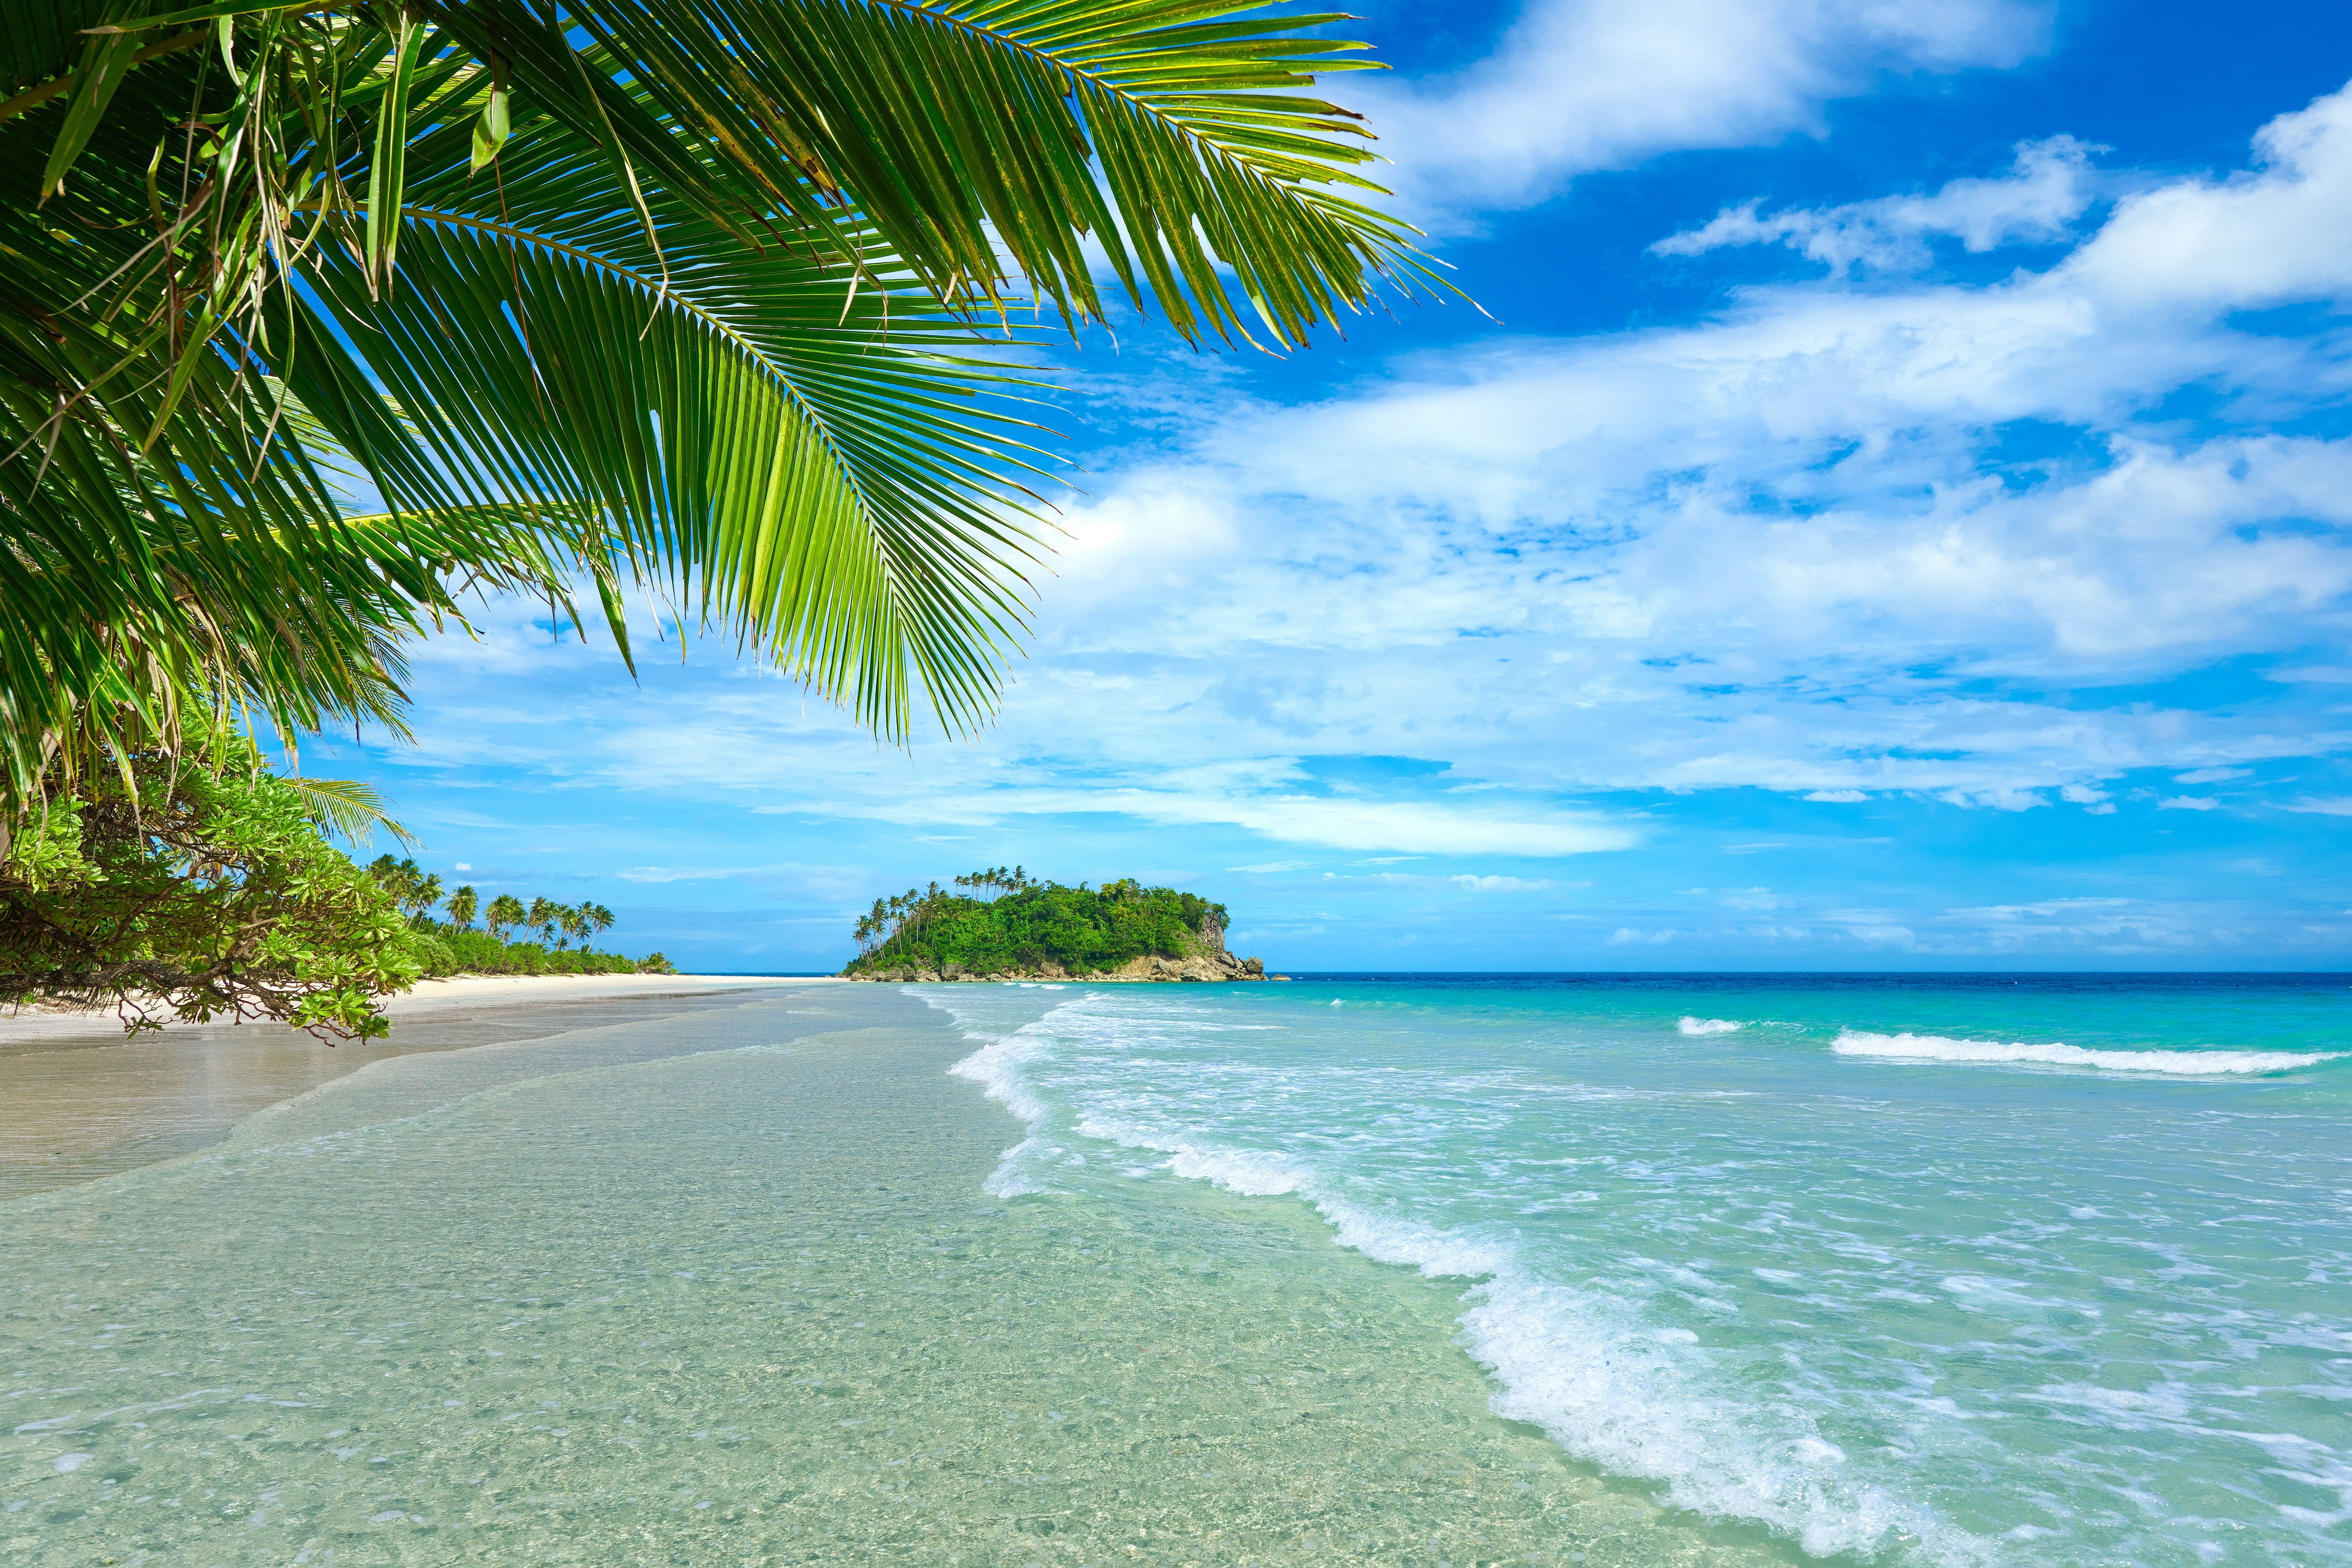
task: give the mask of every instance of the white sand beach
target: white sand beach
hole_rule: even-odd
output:
[[[432,1016],[460,1005],[530,1005],[543,1002],[706,994],[710,991],[780,984],[778,977],[751,975],[605,974],[602,975],[471,975],[425,981],[386,1002],[385,1011],[394,1020]],[[0,1016],[0,1047],[28,1042],[92,1038],[119,1040],[124,1037],[120,1022],[111,1011],[28,1010]],[[172,1023],[163,1026],[167,1034],[234,1026],[272,1034],[281,1031],[263,1022],[236,1026]],[[830,976],[820,979],[792,979],[792,984],[838,984]]]

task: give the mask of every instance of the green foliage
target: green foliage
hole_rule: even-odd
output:
[[[658,953],[642,962],[587,949],[552,950],[536,942],[504,942],[485,932],[446,924],[427,925],[415,932],[428,978],[442,978],[462,974],[512,974],[519,975],[675,973]]]
[[[520,927],[527,919],[526,907],[512,894],[501,894],[492,900],[484,912],[484,922],[490,934],[503,942],[506,931]]]
[[[42,1002],[116,1009],[130,1030],[160,1026],[165,1019],[272,1018],[330,1038],[368,1038],[386,1032],[377,998],[410,985],[425,962],[394,898],[325,839],[316,798],[264,771],[249,740],[216,731],[199,748],[130,752],[115,769],[52,776],[53,798],[22,816],[0,862],[0,1005]]]
[[[1228,916],[1224,907],[1192,894],[1121,879],[1097,889],[1032,880],[1017,867],[1010,872],[998,868],[955,879],[955,885],[996,893],[993,899],[946,891],[937,883],[876,902],[855,929],[861,952],[844,973],[960,967],[980,975],[1036,970],[1050,961],[1076,975],[1114,969],[1135,958],[1151,955],[1181,958],[1207,949],[1221,949]]]
[[[413,859],[398,859],[387,853],[370,864],[367,869],[370,876],[391,895],[404,914],[413,919],[435,908],[442,900],[443,887],[439,875],[424,873]]]
[[[370,864],[368,873],[409,919],[427,976],[437,978],[464,973],[501,974],[671,973],[676,972],[658,952],[641,962],[590,949],[586,939],[612,927],[612,910],[592,900],[570,907],[540,895],[527,906],[511,893],[493,898],[485,912],[488,931],[471,929],[480,895],[469,885],[446,895],[447,921],[435,920],[430,912],[443,899],[440,877],[424,872],[414,861],[384,854]],[[541,932],[544,942],[509,942],[505,933],[520,927]]]

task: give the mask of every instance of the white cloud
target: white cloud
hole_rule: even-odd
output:
[[[1770,910],[1792,907],[1799,901],[1786,895],[1777,894],[1768,888],[1754,888],[1747,889],[1727,890],[1721,894],[1717,901],[1726,907],[1752,910]]]
[[[2238,331],[2229,312],[2269,287],[2232,277],[2209,247],[2171,268],[2162,309],[2149,306],[2160,257],[2128,265],[2121,232],[2144,232],[2146,212],[2219,209],[2249,225],[2352,222],[2352,100],[2340,94],[2279,121],[2261,139],[2269,166],[2233,179],[2187,178],[2139,193],[2062,262],[1986,287],[1810,285],[1758,290],[1697,326],[1561,342],[1508,341],[1413,359],[1349,395],[1296,409],[1237,401],[1174,458],[1131,468],[1069,519],[1076,541],[1048,603],[1038,675],[1023,698],[1043,714],[1108,708],[1108,750],[1149,747],[1148,729],[1212,727],[1244,752],[1356,751],[1445,757],[1460,774],[1539,788],[1759,786],[1833,799],[1902,790],[2017,810],[2141,767],[2231,767],[2352,744],[2352,721],[2137,703],[2081,707],[2011,690],[2155,681],[2220,659],[2339,640],[2352,612],[2352,442],[2269,433],[2263,414],[2335,396],[2352,378],[2336,342]],[[2200,430],[2140,414],[2188,386],[2218,395],[2223,416]],[[2000,447],[2021,424],[2049,432],[2050,457],[2008,472]],[[2298,286],[2352,290],[2352,234]],[[2066,798],[2105,816],[2105,792]]]
[[[2078,897],[2023,904],[1958,909],[1948,911],[1945,918],[1955,921],[2006,922],[2027,919],[2047,920],[2078,917],[2087,912],[2105,913],[2131,906],[2132,900],[2115,897]]]
[[[753,873],[750,868],[692,868],[637,867],[620,870],[615,873],[621,879],[636,883],[664,883],[687,881],[739,879]]]
[[[2062,800],[2084,806],[2086,815],[2098,816],[2114,815],[2117,810],[2107,791],[2087,784],[2077,783],[2062,786],[2059,793]]]
[[[2244,768],[2222,767],[2208,767],[2192,770],[2174,775],[2174,782],[2185,784],[2200,784],[2230,781],[2249,776],[2252,771]]]
[[[2352,284],[2352,95],[2339,91],[2271,121],[2255,137],[2258,169],[2221,179],[2175,181],[2125,198],[2101,231],[2066,266],[2070,280],[2116,310],[2186,309],[2207,311],[2314,299],[2340,300]]]
[[[1825,208],[1785,210],[1760,216],[1757,200],[1727,209],[1699,229],[1671,236],[1651,247],[1656,255],[1693,256],[1727,246],[1785,244],[1843,276],[1859,264],[1884,271],[1920,268],[1932,260],[1931,238],[1957,237],[1969,251],[1984,252],[2010,243],[2059,241],[2090,205],[2095,193],[2088,150],[2072,136],[2020,144],[2011,174],[1995,179],[1963,178],[1950,182],[1932,195],[1895,196]]]
[[[1600,0],[1536,0],[1486,59],[1447,78],[1351,83],[1395,167],[1388,173],[1414,207],[1456,212],[1522,206],[1540,200],[1580,171],[1623,167],[1664,151],[1759,145],[1795,132],[1819,132],[1825,102],[1864,90],[1882,74],[2012,65],[2046,46],[2047,9],[2014,0],[1653,0],[1636,6]]]
[[[2352,796],[2307,797],[2284,805],[2284,809],[2298,813],[2342,816],[2352,816]]]
[[[1342,849],[1396,849],[1444,855],[1514,855],[1547,858],[1629,847],[1638,840],[1634,831],[1600,819],[1553,815],[1512,817],[1409,802],[1374,802],[1314,796],[1184,795],[1129,789],[1091,791],[1082,803],[1049,791],[1026,803],[1034,811],[1056,815],[1076,809],[1108,810],[1168,825],[1231,824],[1286,842],[1315,844]],[[997,812],[1019,812],[1023,804],[1016,795],[991,803]]]
[[[1836,803],[1905,795],[2018,810],[2058,799],[2107,816],[2114,781],[2139,768],[2215,781],[2256,763],[2352,748],[2352,718],[2328,709],[2330,665],[2277,670],[2269,699],[2202,710],[2160,699],[2074,703],[2067,691],[2161,681],[2228,658],[2305,658],[2352,629],[2352,443],[2271,427],[2352,389],[2352,362],[2329,330],[2299,338],[2236,325],[2242,303],[2352,295],[2352,100],[2339,94],[2273,122],[2255,172],[2144,187],[2061,262],[1985,287],[1824,281],[1743,293],[1718,317],[1679,328],[1559,341],[1504,340],[1410,359],[1326,402],[1284,408],[1226,385],[1215,399],[1171,400],[1166,446],[1097,474],[1042,592],[1038,639],[995,731],[979,744],[887,752],[774,679],[740,671],[697,683],[691,700],[629,694],[563,713],[488,694],[419,716],[436,759],[502,758],[646,788],[707,793],[740,779],[765,809],[951,832],[1081,811],[1360,853],[1554,857],[1631,847],[1646,826],[1559,807],[1581,790],[1754,787]],[[1438,759],[1453,772],[1404,785],[1318,784],[1298,758],[1336,752]],[[519,618],[435,667],[457,672],[610,655],[549,645]],[[2217,412],[2192,423],[2166,402],[2187,388]],[[2035,462],[2011,458],[2021,426],[2048,437]]]
[[[1507,876],[1460,874],[1450,878],[1452,882],[1470,891],[1486,893],[1535,891],[1551,889],[1556,884],[1547,879],[1528,879]]]
[[[2180,796],[2158,800],[2158,809],[2205,812],[2216,809],[2220,803],[2210,797]]]

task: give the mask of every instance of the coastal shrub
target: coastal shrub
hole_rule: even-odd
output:
[[[425,971],[427,957],[393,898],[328,841],[322,829],[334,812],[314,786],[269,774],[247,737],[220,730],[175,750],[133,751],[113,764],[51,777],[47,801],[0,826],[0,1005],[59,1005],[83,1009],[112,1007],[133,1033],[173,1020],[276,1019],[331,1039],[380,1037],[388,1028],[377,999],[405,988]]]
[[[437,979],[445,975],[631,975],[641,973],[636,959],[626,959],[616,952],[597,952],[591,947],[547,947],[540,942],[503,942],[485,931],[450,931],[444,926],[424,940],[437,947],[437,964],[425,973]],[[663,971],[644,971],[647,973],[667,973]]]
[[[419,921],[415,940],[425,962],[425,974],[436,979],[463,974],[510,974],[526,975],[676,973],[658,952],[643,961],[584,948],[552,950],[537,942],[506,942],[484,931]]]
[[[443,895],[438,879],[387,855],[364,871],[327,838],[330,829],[355,837],[386,823],[363,785],[278,777],[266,769],[252,739],[223,725],[190,732],[176,749],[140,751],[73,773],[54,763],[46,803],[0,821],[0,1008],[41,1005],[114,1010],[131,1033],[174,1021],[278,1020],[328,1040],[377,1037],[389,1030],[380,1002],[426,975],[676,973],[659,952],[641,961],[565,943],[610,926],[614,916],[600,904],[557,905],[541,899],[542,929],[559,937],[555,949],[433,920],[427,912]],[[452,910],[470,919],[478,902],[470,887],[449,895]]]
[[[982,976],[1057,964],[1071,973],[1099,973],[1144,956],[1184,957],[1221,948],[1228,914],[1223,905],[1169,888],[1147,888],[1133,879],[1115,880],[1097,889],[1031,880],[1017,868],[955,879],[971,893],[947,892],[937,884],[878,901],[857,924],[860,954],[843,972],[854,973],[909,968],[944,971],[952,965]]]

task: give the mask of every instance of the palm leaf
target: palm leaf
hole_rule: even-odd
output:
[[[290,775],[282,780],[319,823],[356,845],[381,830],[414,850],[419,842],[404,826],[389,816],[379,793],[372,786],[357,781],[321,779]]]
[[[1247,338],[1236,291],[1279,344],[1303,344],[1309,329],[1362,303],[1379,280],[1444,287],[1410,242],[1410,227],[1328,187],[1381,192],[1355,170],[1373,158],[1360,117],[1309,93],[1317,74],[1368,68],[1360,45],[1312,36],[1339,14],[1272,16],[1247,0],[802,0],[786,5],[720,0],[596,0],[548,22],[520,0],[486,0],[446,11],[445,25],[480,58],[509,58],[518,91],[587,134],[609,124],[614,149],[748,238],[776,229],[820,244],[837,214],[856,212],[936,299],[1006,306],[1018,279],[1072,320],[1101,320],[1105,304],[1086,262],[1085,240],[1098,241],[1130,302],[1153,301],[1181,334]],[[594,39],[604,68],[583,77],[564,28]]]

